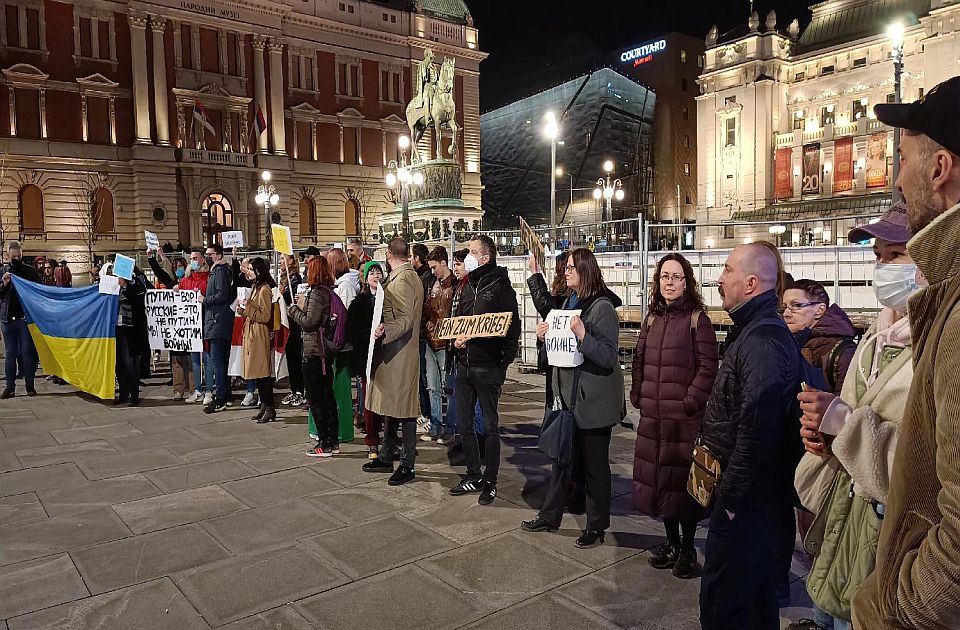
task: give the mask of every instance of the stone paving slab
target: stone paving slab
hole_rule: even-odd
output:
[[[165,492],[175,492],[183,490],[196,488],[257,475],[257,471],[241,463],[235,459],[228,459],[206,461],[147,472],[144,476]]]
[[[84,476],[74,463],[60,464],[14,471],[0,474],[0,496],[19,494],[28,491],[35,491],[54,488],[62,488],[87,483],[88,479]]]
[[[74,561],[91,593],[96,594],[152,580],[177,572],[231,557],[227,551],[197,525],[191,524],[84,548],[71,552]]]
[[[155,496],[161,492],[140,473],[85,483],[76,487],[45,490],[39,492],[40,498],[50,515],[59,515],[88,510],[92,508],[105,507],[115,504]]]
[[[22,465],[29,468],[69,462],[81,462],[89,458],[97,458],[104,455],[116,453],[115,449],[103,440],[92,441],[21,450],[16,453],[18,459]]]
[[[130,536],[130,531],[110,508],[101,508],[63,516],[57,516],[27,523],[19,523],[0,527],[0,566],[58,553],[85,546]]]
[[[421,508],[402,512],[405,516],[461,544],[468,544],[518,528],[522,520],[530,518],[530,512],[505,501],[496,501],[488,506],[478,505],[476,494],[454,497],[450,496],[445,486],[441,490],[441,495]]]
[[[15,453],[16,451],[58,445],[58,442],[52,437],[50,433],[33,433],[10,437],[5,436],[0,439],[0,452],[4,452]]]
[[[23,468],[16,456],[11,452],[2,451],[0,454],[0,473],[20,470]]]
[[[300,467],[318,465],[319,463],[304,455],[309,446],[294,445],[277,448],[272,448],[268,452],[260,454],[236,454],[236,459],[255,470],[262,475]]]
[[[205,630],[210,628],[169,579],[161,579],[149,583],[111,592],[15,618],[9,621],[11,630],[42,628],[55,628],[59,630],[84,630],[94,628],[168,630]]]
[[[343,522],[350,524],[355,524],[383,517],[398,512],[409,505],[406,499],[409,494],[383,484],[370,482],[371,484],[326,492],[318,495],[303,498]]]
[[[486,617],[465,627],[470,629],[501,630],[508,628],[547,628],[551,630],[569,629],[574,630],[611,630],[621,627],[563,597],[551,594],[524,601],[502,611]]]
[[[298,602],[294,605],[316,628],[335,629],[345,628],[407,630],[440,630],[459,627],[491,611],[480,603],[430,575],[415,565],[409,565],[382,573]]]
[[[312,630],[316,627],[309,622],[291,606],[287,605],[239,620],[221,627],[225,630]]]
[[[128,437],[134,435],[142,435],[141,431],[127,421],[97,426],[51,431],[50,435],[61,444],[69,444],[114,438]]]
[[[219,486],[213,485],[115,505],[113,509],[134,533],[144,533],[215,517],[246,509],[246,506]]]
[[[47,514],[36,493],[31,492],[0,498],[0,526],[33,521],[47,517]]]
[[[390,475],[379,473],[366,473],[362,471],[362,465],[368,461],[365,448],[360,453],[362,446],[349,445],[359,450],[336,457],[313,462],[311,469],[336,482],[340,486],[356,486],[380,478],[386,478]],[[309,460],[304,454],[310,446],[309,444],[301,448],[299,457]],[[341,445],[341,450],[347,449],[348,445]]]
[[[177,444],[169,446],[169,450],[177,455],[185,462],[196,462],[215,459],[219,459],[241,455],[260,455],[265,454],[270,450],[259,443],[252,442],[245,438],[239,436],[234,438],[196,439],[190,443],[181,445]]]
[[[64,554],[3,567],[0,573],[0,617],[7,618],[31,611],[86,597],[89,593],[69,556]]]
[[[248,479],[223,483],[222,487],[251,506],[261,506],[281,502],[289,499],[318,493],[340,487],[340,486],[326,477],[306,468],[300,468],[292,470],[279,472]]]
[[[39,434],[46,434],[54,430],[81,428],[89,426],[84,421],[77,419],[60,415],[52,416],[46,416],[38,411],[36,417],[21,421],[3,423],[2,428],[4,438],[13,438]]]
[[[78,463],[79,467],[90,480],[97,480],[115,477],[177,465],[184,462],[167,450],[162,448],[157,448],[140,451],[135,453],[116,453],[106,454],[93,458],[86,458]]]
[[[176,427],[155,432],[144,432],[140,435],[112,439],[108,441],[119,451],[124,452],[140,451],[182,444],[188,444],[196,440],[196,436],[182,427]]]
[[[381,520],[369,522],[306,538],[301,543],[331,563],[341,571],[353,579],[357,579],[388,570],[456,547],[454,542],[400,516],[392,515]]]
[[[174,579],[177,585],[211,625],[217,626],[277,607],[295,600],[302,599],[347,582],[348,578],[306,548],[294,545],[287,545],[229,559],[184,572]]]
[[[271,547],[300,538],[343,527],[344,523],[330,516],[314,504],[304,499],[297,499],[292,501],[239,512],[201,522],[202,526],[228,549],[235,554],[250,552],[260,548]]]

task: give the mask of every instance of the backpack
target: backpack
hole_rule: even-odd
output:
[[[330,315],[326,324],[318,333],[324,353],[338,353],[344,350],[346,343],[347,310],[341,299],[332,288],[324,285],[319,285],[319,288],[327,292],[330,304]]]
[[[825,365],[825,369],[829,383],[829,391],[833,392],[837,391],[837,387],[843,384],[838,382],[840,361],[841,358],[846,351],[851,348],[856,348],[857,344],[853,339],[845,337],[836,343],[828,355]]]

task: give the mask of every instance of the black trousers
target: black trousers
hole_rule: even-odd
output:
[[[271,376],[255,379],[255,380],[261,404],[271,407],[275,407],[274,396],[274,378]]]
[[[398,427],[402,433],[402,445],[401,464],[412,469],[415,464],[417,429],[416,418],[403,418],[387,417],[383,443],[380,450],[379,458],[383,463],[392,464],[398,436]]]
[[[291,392],[304,393],[303,348],[302,329],[291,321],[290,334],[285,349],[287,358],[289,377],[289,381]]]
[[[611,475],[609,461],[609,449],[612,427],[596,429],[582,429],[576,426],[573,444],[573,459],[570,465],[562,466],[554,463],[546,496],[539,512],[541,518],[552,525],[559,527],[569,493],[582,483],[586,499],[585,503],[587,522],[586,529],[592,531],[604,531],[610,527]]]
[[[141,364],[139,334],[132,326],[117,326],[116,349],[116,375],[119,387],[119,399],[124,400],[139,400],[140,368]]]
[[[322,357],[303,358],[302,370],[308,403],[316,425],[320,446],[326,449],[338,446],[338,415],[333,388],[334,370],[332,360],[325,361]]]
[[[782,504],[741,507],[731,521],[723,508],[715,507],[711,515],[706,544],[700,595],[700,619],[703,630],[777,630],[780,625],[775,583],[777,562],[775,554],[782,535],[781,526],[784,511],[792,515],[792,506],[788,501]]]
[[[498,404],[502,389],[504,373],[499,367],[475,367],[458,364],[457,369],[454,394],[456,409],[457,428],[461,436],[467,467],[467,475],[476,478],[481,477],[481,461],[478,440],[474,423],[474,411],[478,400],[483,417],[485,434],[484,465],[482,476],[484,480],[496,483],[500,462],[500,446]]]

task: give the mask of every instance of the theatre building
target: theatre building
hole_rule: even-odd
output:
[[[454,95],[459,123],[464,204],[479,207],[479,62],[484,58],[470,12],[461,0],[229,0],[84,1],[5,0],[0,16],[0,221],[3,240],[20,239],[29,254],[45,253],[86,265],[89,248],[97,255],[144,248],[143,230],[157,233],[161,243],[200,245],[218,240],[221,231],[243,230],[248,246],[263,245],[267,220],[291,226],[295,247],[343,241],[345,236],[379,237],[378,216],[395,208],[384,183],[388,163],[398,157],[398,137],[407,134],[405,106],[416,91],[412,78],[427,46],[434,51],[436,67],[447,58],[455,59]],[[269,212],[255,202],[263,170],[269,170],[280,203]],[[429,132],[418,147],[435,158]]]
[[[715,27],[707,35],[705,60],[698,103],[698,224],[744,221],[762,221],[778,228],[784,245],[843,244],[842,237],[855,220],[837,221],[836,217],[881,214],[891,203],[895,154],[893,130],[875,119],[873,105],[896,101],[894,58],[902,51],[901,100],[911,103],[944,79],[960,74],[960,4],[954,0],[834,0],[811,5],[812,19],[802,32],[796,19],[788,23],[771,11],[763,22],[755,12],[743,26],[722,36]],[[721,226],[697,229],[698,246],[726,247],[759,237],[770,238],[768,228]],[[777,224],[788,220],[808,220],[800,228]]]

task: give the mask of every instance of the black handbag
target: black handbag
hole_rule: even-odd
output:
[[[550,410],[546,415],[538,439],[538,449],[560,465],[566,465],[571,462],[573,453],[573,440],[575,429],[575,419],[574,412],[579,391],[580,372],[581,368],[577,367],[574,374],[573,389],[573,399],[569,409],[564,408]],[[553,385],[559,390],[559,381]]]

